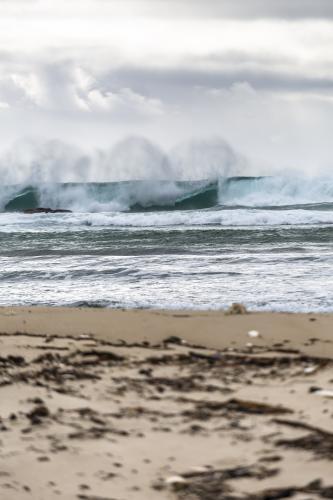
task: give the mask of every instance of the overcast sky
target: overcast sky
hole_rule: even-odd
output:
[[[256,165],[285,169],[302,167],[313,172],[322,169],[330,170],[332,165],[333,95],[333,0],[0,0],[0,105],[1,149],[8,148],[18,138],[34,136],[43,139],[59,139],[84,148],[105,147],[128,135],[142,135],[166,148],[193,137],[221,136]]]

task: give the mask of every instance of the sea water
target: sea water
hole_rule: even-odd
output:
[[[0,194],[0,305],[85,305],[107,307],[217,309],[228,307],[232,302],[242,302],[251,310],[300,311],[333,311],[333,177],[225,177],[216,180],[176,181],[151,180],[99,183],[73,183],[41,182],[1,185]],[[67,209],[72,213],[26,215],[22,210],[39,206]]]

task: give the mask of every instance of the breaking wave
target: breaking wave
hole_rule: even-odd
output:
[[[76,212],[129,212],[176,210],[198,210],[225,207],[261,207],[274,208],[290,206],[295,207],[301,207],[307,205],[320,205],[321,209],[332,210],[333,204],[333,178],[299,178],[277,177],[232,177],[221,178],[217,181],[165,181],[149,180],[103,183],[43,183],[25,186],[20,185],[4,186],[0,189],[0,207],[2,211],[21,211],[42,206],[46,207],[66,209]]]
[[[199,209],[213,207],[218,204],[218,183],[200,182],[141,181],[129,182],[105,183],[92,183],[82,184],[78,183],[62,184],[47,184],[34,187],[28,186],[24,188],[12,187],[4,191],[2,199],[2,210],[7,211],[21,211],[42,206],[47,207],[68,209],[77,212],[110,212],[129,211],[184,210]]]

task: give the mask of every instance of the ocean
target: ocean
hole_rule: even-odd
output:
[[[229,307],[232,302],[242,302],[249,310],[317,312],[333,311],[333,177],[273,177],[233,177],[210,181],[183,182],[154,180],[100,183],[40,183],[33,185],[9,185],[0,187],[0,305],[34,305],[89,306],[125,308],[218,309]],[[41,214],[26,215],[22,210],[39,206],[72,210],[71,213]]]

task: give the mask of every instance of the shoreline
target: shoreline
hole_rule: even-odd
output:
[[[224,311],[188,311],[160,310],[89,308],[40,307],[0,307],[0,332],[13,334],[17,332],[33,334],[68,336],[91,335],[101,340],[133,342],[146,341],[158,343],[170,336],[177,336],[190,343],[214,349],[220,349],[230,347],[240,348],[251,340],[246,333],[252,330],[258,331],[260,335],[256,342],[260,345],[271,346],[284,340],[291,348],[300,348],[304,351],[321,356],[328,352],[333,356],[333,313],[289,313],[267,312],[251,312],[244,314],[229,314]]]

